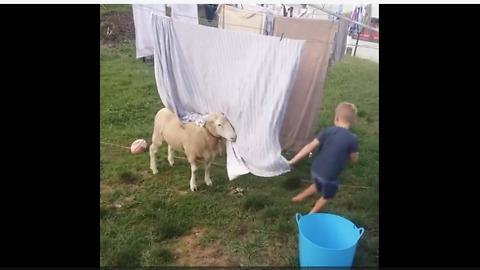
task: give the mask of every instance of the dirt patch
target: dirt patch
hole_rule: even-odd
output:
[[[188,190],[177,190],[177,194],[182,195],[182,196],[188,194]]]
[[[141,171],[140,174],[143,179],[149,179],[153,177],[152,173],[151,175],[149,171]]]
[[[100,45],[106,45],[115,46],[129,40],[135,40],[135,29],[133,19],[133,12],[112,12],[105,15],[100,18]]]
[[[113,192],[113,188],[110,186],[100,183],[100,193],[109,193]]]
[[[232,266],[239,266],[241,262],[236,262],[233,257],[226,255],[226,248],[218,241],[212,241],[204,245],[200,245],[200,241],[205,234],[206,230],[199,228],[194,228],[186,235],[181,237],[174,247],[174,252],[176,259],[176,264],[179,266],[221,266],[225,267]]]
[[[283,253],[285,244],[281,243],[276,243],[275,245],[271,245],[267,247],[264,251],[260,252],[259,257],[259,261],[261,261],[263,265],[274,266],[279,266],[279,260],[283,259],[285,255]]]

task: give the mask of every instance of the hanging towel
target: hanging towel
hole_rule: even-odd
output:
[[[229,119],[237,134],[237,142],[227,144],[227,170],[229,179],[233,180],[239,176],[250,172],[255,175],[263,177],[274,177],[289,171],[289,163],[281,154],[281,147],[279,141],[279,134],[291,90],[305,41],[275,38],[238,31],[231,31],[199,25],[190,24],[153,14],[153,22],[155,53],[155,74],[158,91],[163,104],[175,113],[181,119],[192,113],[203,115],[210,112],[223,112]]]
[[[166,15],[165,9],[166,10],[165,4],[132,4],[132,9],[134,22],[135,32],[136,58],[148,57],[153,55],[153,36],[151,22],[151,14],[152,12],[159,15]]]
[[[178,20],[195,24],[198,24],[198,8],[197,4],[172,4],[171,7],[171,16],[172,20]]]
[[[273,35],[273,18],[274,20],[273,7],[271,6],[264,6],[266,7],[255,5],[243,4],[239,6],[244,10],[263,14],[265,16],[264,21],[265,21],[264,26],[264,30],[262,34],[267,35]]]
[[[300,63],[288,105],[281,131],[281,145],[284,150],[298,151],[315,137],[315,126],[322,99],[325,79],[329,60],[332,50],[334,36],[338,26],[338,21],[294,18],[275,17],[274,22],[274,36],[302,40],[306,40],[306,45]]]
[[[263,34],[265,30],[265,24],[266,18],[265,14],[255,12],[234,7],[228,5],[222,4],[217,11],[219,20],[218,27],[219,28],[231,30],[235,30],[252,33]]]
[[[273,7],[269,6],[264,7],[256,5],[243,4],[239,4],[238,7],[239,8],[246,11],[249,11],[262,14],[265,16],[264,21],[263,33],[261,34],[268,35],[273,35],[273,22],[274,16],[273,11]]]
[[[333,63],[340,61],[343,59],[347,45],[347,39],[349,31],[349,21],[346,20],[341,18],[338,22],[338,29],[335,35],[334,48],[333,47],[332,59]],[[348,17],[348,13],[343,13],[345,14],[340,14],[341,16]]]

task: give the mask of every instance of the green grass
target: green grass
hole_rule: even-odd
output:
[[[103,16],[110,13],[115,12],[131,12],[131,5],[129,4],[100,4],[100,16]]]
[[[203,166],[199,166],[198,192],[194,193],[189,190],[190,166],[185,160],[177,159],[174,167],[170,167],[166,159],[166,147],[159,148],[159,174],[154,176],[149,170],[148,152],[132,156],[127,148],[136,138],[144,138],[150,144],[154,116],[157,110],[162,107],[156,87],[153,68],[136,59],[133,41],[116,48],[100,48],[100,266],[180,266],[180,258],[204,252],[215,247],[220,250],[235,262],[247,266],[298,266],[298,231],[294,216],[298,212],[305,214],[310,210],[315,198],[296,204],[289,203],[291,198],[308,185],[310,160],[306,159],[293,168],[292,172],[276,178],[263,178],[247,175],[233,181],[228,181],[225,167],[213,166],[211,173],[213,186],[206,186],[203,181]],[[325,90],[316,131],[332,125],[334,109],[339,102],[345,101],[355,103],[359,110],[357,122],[351,131],[359,136],[360,158],[357,164],[348,166],[342,175],[343,184],[334,200],[325,207],[324,211],[342,215],[350,219],[358,226],[367,229],[359,242],[354,266],[378,266],[379,210],[378,192],[379,172],[379,76],[378,63],[347,56],[343,61],[335,64],[329,69],[325,85]],[[185,246],[185,237],[192,237],[194,230],[204,230],[204,235],[195,240],[198,247],[188,252],[178,252],[178,247]],[[129,5],[115,5],[114,10],[129,11]],[[236,186],[243,189],[242,195],[230,193]]]

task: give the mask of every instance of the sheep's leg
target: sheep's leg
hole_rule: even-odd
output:
[[[159,133],[154,131],[154,133],[152,137],[152,142],[149,148],[150,158],[150,167],[152,171],[153,174],[157,174],[158,173],[156,156],[158,148],[162,146],[163,140],[163,136]]]
[[[156,161],[156,156],[158,148],[162,145],[157,145],[154,143],[153,142],[150,146],[149,150],[150,156],[150,167],[152,171],[153,174],[157,174],[158,172]]]
[[[211,186],[213,184],[210,178],[210,174],[211,162],[206,161],[205,164],[205,178],[204,178],[206,185]]]
[[[190,184],[190,188],[192,191],[196,191],[197,190],[196,181],[196,175],[197,167],[195,161],[189,161],[191,166],[191,175]]]
[[[172,146],[168,145],[168,161],[171,167],[172,166],[175,164],[174,157],[174,150],[170,147]]]

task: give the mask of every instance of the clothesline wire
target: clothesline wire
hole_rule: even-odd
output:
[[[239,10],[237,12],[241,13],[252,14],[256,14],[265,16],[267,14],[264,12],[259,12],[248,10],[241,9],[239,8],[235,8]],[[143,4],[136,4],[134,5],[139,6],[154,10],[163,12],[163,10],[156,9],[148,6],[144,6]],[[271,11],[273,16],[278,16],[278,14],[273,13],[272,10],[268,10],[268,8],[264,8],[265,11]],[[196,18],[197,17],[192,17],[185,15],[177,15],[180,16],[188,17],[192,18]],[[301,17],[299,18],[308,19],[313,19],[311,18]],[[325,16],[328,16],[328,14],[325,14]],[[216,11],[215,13],[217,14]],[[216,19],[211,19],[214,20]],[[208,5],[207,3],[206,5]],[[294,18],[296,18],[295,16]],[[204,19],[203,17],[202,19]],[[334,21],[333,19],[332,21]]]
[[[339,18],[339,19],[343,19],[356,24],[363,27],[374,31],[379,32],[379,28],[376,28],[363,23],[336,13],[335,13],[323,8],[320,8],[319,5],[313,4],[307,4],[309,5],[320,10],[333,16],[335,16]]]
[[[276,12],[280,13],[284,13],[282,9],[278,9],[272,8],[268,6],[266,7],[258,6],[258,8],[263,10],[257,12],[252,10],[244,9],[243,8],[243,4],[240,4],[242,7],[233,7],[239,10],[237,12],[249,13],[265,15],[266,10],[267,11],[271,12],[275,15],[279,15],[274,13],[276,13]],[[302,12],[302,16],[308,14],[308,15],[312,15],[312,11],[314,16],[315,15],[322,15],[329,16],[329,14],[314,14],[317,11],[321,11],[321,10],[317,8],[313,10],[310,10],[304,9],[304,12]],[[218,7],[224,4],[218,4],[217,7],[212,4],[204,4],[202,5],[209,6],[215,9],[215,11],[218,10]],[[299,12],[295,12],[295,14],[297,13],[301,13]]]
[[[330,15],[336,17],[340,19],[346,20],[352,23],[359,25],[363,27],[374,31],[379,32],[379,28],[373,27],[371,26],[355,20],[351,18],[344,16],[339,13],[333,12],[327,9],[325,9],[325,4],[321,5],[317,4],[306,4],[316,9],[312,10],[309,10],[314,12],[317,11],[321,11],[326,13],[328,13],[324,15]],[[265,13],[246,10],[238,8],[236,8],[240,10],[238,12],[250,13],[265,15]],[[212,4],[204,4],[204,5],[210,6],[215,8],[216,7]],[[264,7],[265,11],[266,11],[270,8],[268,7]],[[304,14],[309,13],[308,9]],[[225,4],[218,4],[218,6],[223,5]],[[278,11],[280,10],[276,10],[274,11]]]
[[[336,15],[340,15],[340,14],[332,12],[326,12],[320,9],[315,7],[317,9],[313,10],[310,10],[310,13],[308,10],[304,13],[302,15],[306,14],[311,15],[311,11],[315,12],[316,11],[322,11],[329,14],[313,14],[316,15],[323,15],[328,16],[330,15],[338,17],[340,19],[342,19],[350,21],[354,23],[360,24],[362,24],[358,22],[347,17],[342,17]],[[242,13],[253,14],[266,15],[266,13],[264,12],[259,12],[245,9],[237,8],[235,8],[239,10],[236,12]],[[274,13],[275,11],[279,12],[282,10],[270,10],[267,6],[262,9],[265,11],[269,11],[273,13],[273,15],[279,15]],[[140,4],[136,4],[134,5],[141,6],[148,8],[153,9],[153,8]],[[212,4],[203,4],[206,5],[211,6],[216,9],[219,7],[215,8]],[[312,18],[301,17],[300,18],[310,19]],[[161,11],[157,9],[153,10],[159,11]],[[221,5],[225,5],[223,4],[219,4],[219,6]],[[185,16],[183,15],[178,15],[181,16]],[[216,13],[216,11],[213,12]]]
[[[248,26],[242,25],[222,22],[223,25],[235,26],[239,27],[255,29],[260,31],[263,28]],[[308,42],[320,44],[334,45],[336,43],[334,42],[329,42],[313,39],[309,39]],[[183,18],[197,19],[205,21],[208,21],[208,19],[197,17],[196,17],[185,15],[180,14],[179,16],[178,14],[174,16],[184,17]],[[140,4],[136,4],[136,7],[137,6],[158,12],[165,12],[162,10],[158,9],[147,6]],[[378,46],[366,45],[359,45],[356,47],[379,49]],[[255,14],[260,14],[264,15],[264,13],[257,13]],[[252,13],[252,12],[245,11],[245,12]],[[270,36],[273,37],[277,37],[275,36]],[[214,19],[214,21],[218,21]]]

